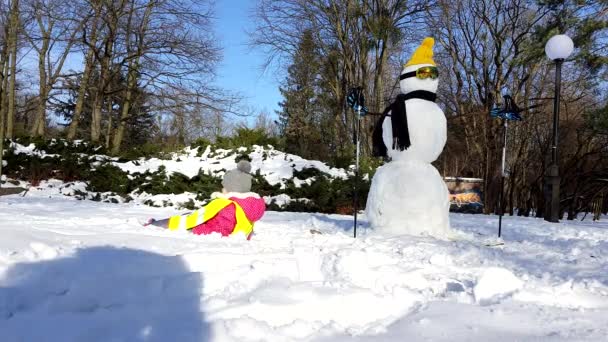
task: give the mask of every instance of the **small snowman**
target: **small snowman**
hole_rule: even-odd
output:
[[[440,107],[435,103],[438,84],[438,71],[433,58],[433,38],[425,38],[406,64],[400,76],[400,87],[402,94],[388,107],[374,132],[374,150],[376,154],[390,157],[391,161],[379,168],[373,177],[366,207],[366,214],[372,227],[378,231],[390,234],[429,235],[441,238],[450,237],[449,214],[449,193],[446,185],[436,168],[431,163],[436,160],[442,151],[447,139],[446,117]]]

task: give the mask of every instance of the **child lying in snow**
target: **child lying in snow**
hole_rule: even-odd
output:
[[[265,202],[258,194],[251,192],[251,164],[244,159],[237,163],[237,168],[226,172],[222,181],[223,188],[221,193],[216,192],[211,195],[212,200],[205,206],[187,215],[178,215],[162,220],[151,219],[144,225],[151,225],[174,230],[188,230],[197,235],[217,232],[225,236],[242,233],[250,239],[253,232],[254,223],[264,215],[265,209]]]

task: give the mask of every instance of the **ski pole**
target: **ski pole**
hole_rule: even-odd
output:
[[[354,206],[353,204],[354,212],[354,226],[353,230],[354,234],[353,237],[356,238],[357,228],[357,222],[358,200],[358,188],[359,174],[360,152],[360,137],[361,131],[360,133],[361,123],[360,124],[361,115],[360,117],[361,107],[357,107],[356,140],[356,162],[355,169],[354,192]]]
[[[502,218],[504,214],[503,211],[503,203],[502,205],[504,194],[504,182],[506,175],[506,155],[507,139],[507,135],[508,121],[503,118],[503,145],[502,152],[501,175],[501,187],[498,200],[499,212],[499,220],[498,237],[501,238]]]

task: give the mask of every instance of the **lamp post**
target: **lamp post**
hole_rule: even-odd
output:
[[[561,79],[561,68],[564,61],[573,51],[573,42],[570,37],[560,34],[550,38],[545,47],[545,51],[548,58],[554,61],[556,66],[555,75],[555,89],[554,102],[553,125],[551,152],[551,163],[546,170],[545,177],[545,207],[544,220],[551,222],[559,222],[560,212],[560,180],[558,162],[558,140],[559,118],[560,91]]]

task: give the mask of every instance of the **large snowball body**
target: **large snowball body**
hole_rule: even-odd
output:
[[[448,237],[450,232],[448,215],[449,209],[449,201],[447,187],[439,173],[430,163],[414,160],[398,160],[384,165],[379,168],[374,176],[368,198],[366,213],[369,221],[377,231],[393,235],[407,234],[412,235],[430,235],[442,238]]]

